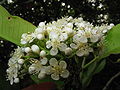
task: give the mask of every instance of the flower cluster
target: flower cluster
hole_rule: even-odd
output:
[[[99,48],[98,43],[102,41],[104,36],[106,35],[107,31],[111,29],[111,28],[115,25],[111,24],[110,25],[104,24],[100,26],[95,26],[90,23],[83,20],[83,18],[77,18],[73,19],[70,15],[70,17],[66,17],[61,19],[56,20],[58,21],[53,21],[48,23],[44,22],[40,22],[38,27],[36,28],[34,32],[24,33],[21,38],[21,44],[23,45],[20,49],[20,46],[15,52],[11,59],[10,57],[9,64],[8,62],[9,67],[7,70],[8,77],[8,81],[9,79],[12,85],[14,81],[15,82],[18,82],[19,78],[20,74],[21,76],[21,71],[26,70],[26,72],[27,72],[32,75],[37,75],[39,79],[42,79],[50,75],[53,80],[59,80],[60,78],[60,76],[64,78],[67,78],[69,75],[70,74],[67,67],[66,59],[69,59],[74,57],[75,56],[80,57],[87,56],[91,53],[94,53],[94,48]]]

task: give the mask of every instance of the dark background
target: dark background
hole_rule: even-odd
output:
[[[114,23],[115,25],[119,23],[120,23],[120,0],[90,0],[93,1],[97,1],[95,2],[88,2],[88,0],[43,0],[12,0],[15,2],[13,3],[7,4],[7,0],[0,0],[0,4],[6,8],[12,15],[16,15],[21,17],[37,26],[41,21],[45,21],[47,22],[52,21],[65,16],[70,16],[77,17],[82,16],[84,19],[85,20],[90,22],[94,24],[95,25],[100,25],[103,23]],[[15,84],[11,86],[7,80],[6,82],[6,71],[8,59],[10,58],[10,54],[12,50],[13,51],[16,46],[16,45],[4,40],[0,41],[0,90],[18,90],[25,87],[30,85],[32,83],[25,83],[29,81],[25,80],[22,80],[19,84]],[[120,55],[112,55],[107,58],[107,63],[104,69],[100,73],[95,75],[87,90],[102,90],[102,89],[110,78],[116,74],[118,72],[120,72],[120,63],[115,63],[118,58],[120,58]],[[74,77],[69,80],[69,82],[65,85],[64,89],[67,90],[79,90],[80,86],[78,83],[77,79],[78,78]],[[120,77],[117,77],[116,79],[112,81],[107,90],[120,90]],[[103,7],[99,8],[99,7],[102,2]],[[62,5],[62,3],[65,3],[65,6]],[[107,18],[104,17],[107,16]],[[69,7],[70,5],[70,9]]]

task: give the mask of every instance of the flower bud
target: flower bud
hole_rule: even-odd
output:
[[[18,64],[23,64],[24,62],[24,60],[23,59],[19,59],[18,62]]]
[[[46,56],[46,53],[43,49],[40,53],[41,58],[42,57]]]
[[[40,51],[38,46],[36,45],[32,45],[31,48],[34,53],[39,53],[39,51]]]
[[[70,55],[72,53],[72,49],[68,47],[68,48],[65,49],[65,55]]]
[[[19,83],[19,78],[15,78],[14,81],[14,83]]]
[[[31,51],[30,47],[26,47],[25,50],[26,53],[29,53]]]

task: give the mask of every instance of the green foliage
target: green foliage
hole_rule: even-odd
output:
[[[104,59],[102,59],[110,55],[111,54],[119,54],[120,52],[120,24],[119,24],[115,26],[107,33],[107,34],[103,43],[103,51],[101,55],[97,56],[97,58],[95,58],[85,65],[84,64],[82,72],[80,72],[81,83],[82,83],[83,88],[87,87],[89,84],[93,75],[100,72],[104,67],[106,64],[106,60]]]
[[[103,45],[104,43],[104,47],[102,48],[104,48],[103,55],[100,57],[103,58],[110,55],[111,54],[116,54],[120,53],[120,24],[119,24],[115,26],[110,30],[105,38]]]
[[[20,43],[21,35],[26,32],[27,34],[27,32],[31,32],[34,31],[34,30],[36,27],[30,23],[17,16],[13,16],[8,13],[6,9],[1,6],[0,7],[0,37],[12,42],[18,45],[20,45]]]
[[[102,61],[101,59],[98,63],[97,61],[92,63],[87,67],[80,72],[80,77],[83,89],[84,88],[86,88],[89,84],[92,79],[92,76],[98,73],[105,67],[106,61],[104,58]]]

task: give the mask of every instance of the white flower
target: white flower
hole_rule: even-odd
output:
[[[55,58],[51,58],[49,62],[50,66],[49,65],[46,69],[46,73],[49,74],[51,74],[51,78],[54,80],[59,80],[59,76],[64,77],[62,78],[67,78],[69,75],[69,71],[66,69],[67,65],[65,61],[60,61],[58,64],[58,62]]]
[[[24,56],[24,54],[22,50],[22,48],[18,47],[19,48],[15,49],[15,51],[13,55],[9,60],[8,64],[9,68],[6,70],[7,74],[7,79],[10,80],[10,84],[12,85],[14,81],[14,79],[18,77],[18,71],[20,70],[21,66],[22,65],[18,64],[18,60],[23,56]]]
[[[31,48],[34,53],[39,53],[40,51],[39,47],[36,45],[32,45]]]
[[[46,42],[46,46],[48,49],[52,47],[51,51],[50,49],[50,54],[54,56],[57,55],[58,51],[59,48],[60,51],[64,51],[67,47],[68,46],[64,43],[60,43],[60,41],[55,39],[54,40],[48,41]]]
[[[46,72],[46,66],[43,65],[46,65],[47,61],[48,61],[47,58],[42,58],[44,59],[39,60],[41,61],[35,60],[36,63],[33,63],[29,68],[29,73],[32,74],[38,74],[38,78],[42,79],[45,75],[46,74],[45,70]]]
[[[46,55],[46,53],[43,49],[40,53],[41,58],[42,57],[45,57]]]
[[[30,34],[25,33],[23,34],[22,34],[21,38],[22,36],[21,40],[21,44],[24,44],[31,43],[36,37],[34,33]]]

